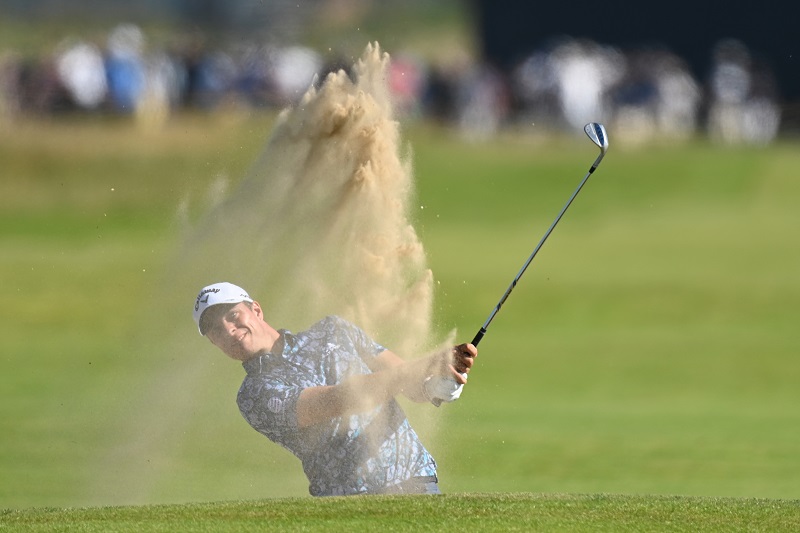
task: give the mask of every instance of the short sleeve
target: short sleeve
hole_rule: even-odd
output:
[[[297,402],[302,390],[299,386],[291,386],[281,382],[268,382],[258,377],[247,377],[242,385],[237,396],[237,403],[241,414],[252,427],[273,441],[287,448],[296,453],[301,452],[302,444],[298,437],[297,410]]]

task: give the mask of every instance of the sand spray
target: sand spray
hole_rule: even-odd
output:
[[[415,188],[409,155],[401,153],[399,124],[394,120],[390,95],[386,83],[389,56],[370,44],[349,75],[344,70],[329,74],[317,88],[312,87],[298,104],[281,113],[263,155],[248,178],[200,222],[186,241],[184,258],[193,257],[190,268],[200,285],[225,280],[244,286],[263,306],[267,321],[275,327],[302,328],[328,314],[337,314],[354,322],[402,356],[413,357],[430,345],[433,280],[424,251],[409,216]]]
[[[100,462],[110,477],[100,478],[93,489],[97,502],[156,503],[160,494],[185,493],[179,482],[171,489],[171,468],[184,435],[196,425],[196,397],[216,391],[232,405],[241,376],[232,382],[220,382],[219,368],[238,367],[196,333],[189,311],[199,288],[223,280],[242,286],[263,306],[266,320],[274,327],[300,331],[328,314],[336,314],[350,320],[403,358],[415,358],[452,343],[453,337],[435,340],[432,326],[433,278],[411,216],[415,191],[410,152],[401,148],[400,127],[395,119],[386,78],[390,58],[375,44],[369,44],[350,72],[338,71],[316,82],[296,105],[284,110],[277,119],[263,152],[249,174],[230,192],[218,183],[210,190],[215,202],[182,236],[162,282],[155,290],[152,309],[142,327],[141,348],[155,364],[143,373],[135,410],[128,414],[117,443]],[[412,423],[427,443],[433,439],[439,411],[432,407],[411,407]],[[296,476],[303,477],[298,463]]]

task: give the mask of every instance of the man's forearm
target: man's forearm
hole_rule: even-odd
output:
[[[404,392],[413,399],[414,394],[409,390],[413,388],[421,388],[426,369],[424,361],[414,361],[388,366],[380,371],[369,374],[351,376],[336,386],[325,386],[313,387],[303,390],[297,404],[297,418],[299,427],[310,426],[339,416],[368,411]]]
[[[429,377],[433,371],[432,368],[432,360],[430,357],[419,360],[406,361],[401,358],[389,350],[387,350],[376,356],[373,371],[377,371],[390,369],[405,365],[406,367],[406,374],[399,392],[412,401],[420,403],[428,402],[429,400],[425,393],[424,386],[425,378]]]

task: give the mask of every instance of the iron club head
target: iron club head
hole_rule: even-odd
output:
[[[604,156],[609,146],[608,139],[604,126],[599,123],[589,123],[584,126],[584,131],[594,144],[600,148],[601,152],[600,154],[593,164],[590,172],[593,172],[597,167]]]

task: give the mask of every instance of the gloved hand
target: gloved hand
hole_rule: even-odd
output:
[[[424,386],[425,392],[431,403],[438,407],[442,402],[453,402],[459,398],[463,389],[463,384],[458,384],[452,376],[431,376],[425,381]],[[466,379],[468,375],[465,373],[460,374]]]

